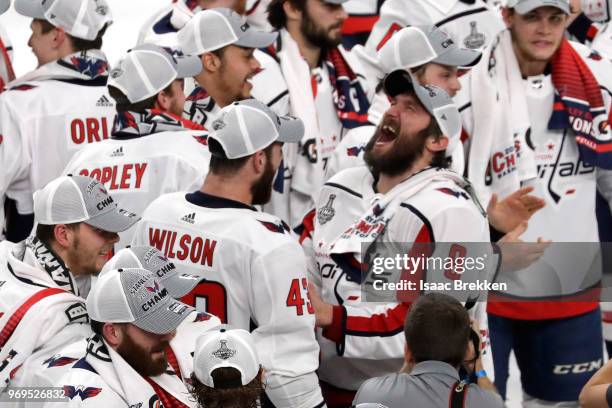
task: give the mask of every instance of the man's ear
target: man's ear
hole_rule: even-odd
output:
[[[55,48],[59,48],[66,42],[70,42],[71,47],[72,45],[70,39],[67,34],[63,28],[56,27],[52,30],[53,32],[53,40],[54,46]]]
[[[292,2],[290,1],[285,1],[283,4],[283,9],[285,14],[288,21],[294,20],[295,21],[301,21],[302,17],[302,11],[296,8]]]
[[[254,171],[255,174],[258,175],[262,174],[265,170],[267,159],[265,152],[261,150],[255,153],[251,158],[252,163],[252,167]]]
[[[74,240],[74,231],[66,226],[65,224],[59,224],[54,226],[54,236],[55,240],[60,247],[65,248],[69,248]]]
[[[103,338],[108,342],[111,347],[115,348],[119,346],[122,342],[125,334],[122,328],[118,325],[111,323],[104,323],[102,330]]]
[[[166,91],[162,90],[162,91],[158,93],[156,99],[155,108],[156,108],[162,111],[167,111],[170,109],[171,105],[171,96]]]
[[[507,7],[503,7],[501,10],[502,14],[502,18],[506,26],[507,27],[511,27],[514,18],[514,14],[515,14],[514,10]]]
[[[426,143],[426,148],[430,151],[434,153],[441,151],[443,151],[447,149],[449,142],[448,136],[444,136],[436,137],[431,136],[427,138]]]
[[[219,69],[221,65],[221,60],[218,56],[213,53],[209,52],[205,53],[201,56],[201,58],[202,64],[205,70],[209,72],[217,72]]]

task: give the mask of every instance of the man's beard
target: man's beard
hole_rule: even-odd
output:
[[[426,134],[422,131],[415,135],[398,135],[391,149],[381,155],[374,152],[374,146],[379,137],[382,130],[382,123],[377,128],[374,134],[365,147],[364,160],[376,177],[382,174],[390,176],[396,176],[401,174],[408,170],[422,154],[425,146]]]
[[[266,167],[263,174],[257,182],[251,186],[252,200],[252,205],[261,205],[265,204],[269,202],[271,198],[274,179],[276,172],[274,169],[270,160],[267,160]]]
[[[76,234],[73,244],[68,253],[66,263],[73,274],[81,276],[96,276],[101,271],[96,268],[95,261],[92,265],[88,254],[83,253],[80,243],[80,238]]]
[[[160,375],[164,373],[168,366],[167,356],[165,350],[169,346],[169,342],[164,342],[157,348],[148,352],[132,340],[129,336],[125,335],[122,344],[115,349],[119,355],[137,372],[141,375],[150,377]],[[157,360],[152,360],[150,353],[161,351],[164,350],[163,357]]]
[[[342,39],[341,36],[334,38],[329,35],[329,30],[341,27],[342,23],[332,26],[327,30],[316,23],[308,13],[306,9],[304,9],[303,16],[300,27],[300,31],[311,44],[322,49],[327,49],[334,48],[340,45]]]

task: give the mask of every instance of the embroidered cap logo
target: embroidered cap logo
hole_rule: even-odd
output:
[[[220,348],[211,354],[215,357],[219,359],[226,360],[233,357],[236,353],[236,351],[227,347],[227,340],[220,340]]]

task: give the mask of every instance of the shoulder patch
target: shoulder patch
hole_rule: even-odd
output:
[[[283,234],[287,231],[289,230],[287,225],[286,225],[282,220],[280,224],[276,224],[272,222],[270,222],[258,220],[262,225],[272,232]]]
[[[200,135],[198,136],[194,135],[193,138],[199,143],[206,146],[208,145],[207,141],[208,137],[207,135]]]
[[[347,148],[346,151],[347,156],[352,157],[358,157],[362,153],[365,151],[365,144],[361,144],[359,145]]]
[[[46,360],[41,364],[43,365],[47,364],[47,368],[63,366],[65,366],[74,362],[78,360],[79,359],[68,357],[66,357],[58,355],[55,355]]]
[[[441,188],[435,189],[438,191],[445,194],[452,196],[456,198],[463,198],[467,200],[469,199],[469,195],[467,193],[460,191],[456,191],[450,188]]]
[[[102,388],[78,386],[64,385],[63,388],[65,396],[69,398],[70,400],[74,399],[78,396],[83,401],[87,399],[95,397],[102,392]]]

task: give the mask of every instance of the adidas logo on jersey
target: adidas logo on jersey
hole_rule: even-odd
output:
[[[113,103],[108,99],[106,95],[102,95],[98,100],[96,104],[97,107],[113,107]]]
[[[123,150],[123,146],[120,147],[112,152],[110,156],[111,157],[120,157],[124,156]]]
[[[191,213],[191,214],[186,215],[180,219],[183,221],[191,224],[195,224],[195,213]]]

